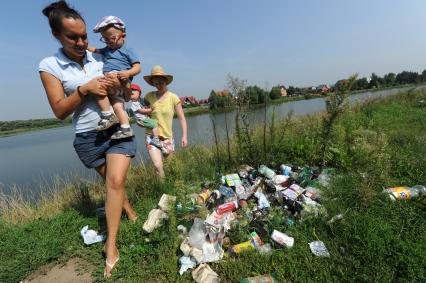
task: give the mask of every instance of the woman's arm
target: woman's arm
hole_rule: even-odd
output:
[[[89,93],[92,93],[96,95],[103,96],[107,95],[106,89],[113,84],[108,80],[100,78],[96,78],[84,84],[80,85],[78,89],[68,96],[65,96],[63,87],[60,81],[54,76],[46,72],[40,72],[40,77],[44,87],[50,105],[56,117],[60,119],[64,119],[72,113]]]
[[[181,126],[182,130],[182,138],[181,145],[182,147],[186,147],[187,145],[187,124],[186,120],[181,103],[179,103],[175,106],[175,110]]]

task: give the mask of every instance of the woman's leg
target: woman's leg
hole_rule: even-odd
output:
[[[151,147],[148,151],[149,154],[155,168],[157,174],[160,178],[164,178],[165,174],[164,173],[163,165],[162,154],[160,150],[154,147]]]
[[[117,235],[121,217],[121,213],[123,209],[123,203],[125,199],[125,182],[128,169],[130,165],[131,158],[124,155],[111,153],[112,154],[107,154],[106,169],[106,200],[105,207],[108,230],[107,234],[106,249],[105,251],[107,256],[106,260],[110,263],[114,263],[119,256],[116,244]],[[107,277],[111,277],[111,272],[110,268],[107,264],[105,269]]]
[[[138,217],[137,214],[130,204],[129,200],[128,199],[127,193],[128,192],[124,191],[124,197],[123,204],[123,208],[129,220],[134,221],[136,221],[137,217]],[[104,164],[100,166],[96,168],[95,168],[98,173],[104,180],[105,182],[106,172],[106,165]]]

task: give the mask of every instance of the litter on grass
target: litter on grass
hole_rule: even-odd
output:
[[[89,226],[87,225],[83,227],[80,232],[82,237],[83,237],[84,243],[84,244],[89,245],[100,242],[104,241],[106,238],[104,234],[98,235],[98,234],[95,230],[89,229],[88,228]]]

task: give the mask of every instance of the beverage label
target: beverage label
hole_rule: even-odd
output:
[[[226,175],[225,178],[226,184],[230,187],[240,185],[242,184],[239,176],[237,175],[239,174],[228,174],[230,175]]]
[[[258,235],[256,232],[252,232],[251,234],[250,232],[250,236],[253,246],[255,247],[259,247],[263,245],[264,244],[262,240]]]
[[[266,275],[254,276],[256,277],[249,277],[244,279],[239,283],[278,283],[278,282],[277,278],[272,275],[268,274],[264,274]]]
[[[299,195],[303,193],[304,189],[298,185],[297,184],[293,184],[288,188],[290,189],[297,193]]]
[[[279,244],[286,247],[291,248],[294,244],[294,238],[290,237],[287,235],[279,231],[275,230],[274,230],[271,236],[272,239]]]
[[[232,201],[221,205],[217,208],[217,213],[219,214],[223,214],[228,212],[232,212],[234,210],[238,207],[238,205],[236,201]]]
[[[287,190],[282,191],[283,196],[290,200],[295,201],[299,195],[299,194],[294,191],[290,189],[285,189]]]
[[[208,190],[204,190],[198,195],[197,199],[197,203],[201,205],[207,200],[211,193],[210,190],[206,189]]]
[[[410,199],[410,192],[407,187],[395,187],[393,188],[389,188],[388,190],[395,199]]]
[[[251,240],[245,242],[243,242],[239,244],[233,246],[232,249],[235,253],[240,253],[245,250],[255,249],[254,248],[254,247]]]

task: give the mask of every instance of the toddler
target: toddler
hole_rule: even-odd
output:
[[[132,93],[130,88],[133,77],[141,72],[140,59],[133,53],[133,51],[125,46],[126,28],[124,23],[120,18],[113,16],[106,16],[97,23],[93,30],[96,33],[100,32],[102,36],[100,40],[106,44],[105,48],[98,49],[89,47],[88,50],[93,52],[103,54],[104,60],[103,73],[116,75],[120,81],[121,85],[121,90],[114,92],[109,92],[108,96],[102,97],[97,96],[98,104],[101,110],[101,119],[98,124],[97,130],[101,131],[109,128],[119,122],[121,128],[111,136],[111,139],[120,139],[130,137],[134,135],[132,128],[130,127],[129,120],[124,108],[124,102],[129,100]],[[111,111],[111,103],[114,112]]]

